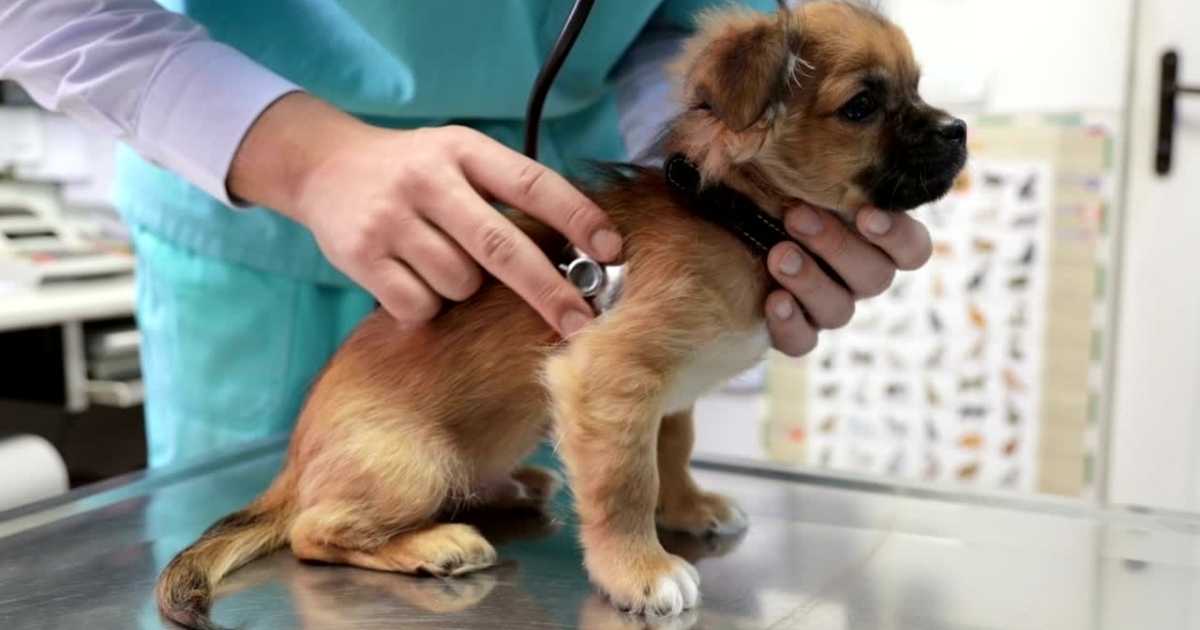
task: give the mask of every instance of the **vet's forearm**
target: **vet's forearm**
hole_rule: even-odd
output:
[[[301,194],[311,172],[339,148],[352,145],[368,132],[368,127],[353,117],[306,93],[296,92],[282,97],[267,108],[248,131],[232,160],[228,177],[228,189],[232,197],[274,209],[298,221],[304,222],[305,217],[299,216],[300,203],[296,200]]]

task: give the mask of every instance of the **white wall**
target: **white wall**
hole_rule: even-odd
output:
[[[1129,39],[1133,0],[884,0],[882,9],[907,31],[925,71],[923,88],[929,101],[944,105],[982,100],[986,112],[1003,113],[1113,112],[1124,109]]]

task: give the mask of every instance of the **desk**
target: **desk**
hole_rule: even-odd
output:
[[[56,285],[44,288],[0,293],[0,332],[57,325],[62,326],[63,340],[63,359],[67,410],[74,412],[84,411],[88,403],[88,385],[82,325],[85,321],[133,315],[135,299],[134,279],[130,276],[112,279]]]
[[[0,293],[0,332],[53,325],[71,321],[83,321],[131,315],[134,308],[135,296],[134,281],[132,276],[114,279],[57,285],[41,289]]]
[[[706,541],[683,536],[665,537],[666,547],[692,560],[702,575],[702,606],[662,628],[870,630],[1051,630],[1200,629],[1200,521],[1185,516],[1097,510],[1048,500],[946,495],[918,487],[822,478],[797,472],[711,460],[697,463],[697,478],[705,487],[737,497],[750,516],[751,526],[741,537]],[[0,517],[0,626],[8,630],[55,628],[165,628],[153,605],[153,584],[161,567],[214,520],[242,506],[264,488],[282,463],[283,441],[258,445],[204,464],[145,473]],[[554,521],[502,519],[489,524],[502,561],[498,566],[469,577],[444,581],[339,567],[300,564],[286,551],[258,560],[229,576],[219,589],[213,618],[223,625],[250,629],[439,628],[502,630],[642,628],[643,624],[616,611],[590,588],[584,574],[566,494],[560,493],[553,508]]]

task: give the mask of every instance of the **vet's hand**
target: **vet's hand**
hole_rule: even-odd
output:
[[[791,356],[804,356],[816,346],[819,330],[840,328],[849,322],[854,312],[856,300],[879,295],[891,286],[897,270],[914,270],[925,264],[932,254],[930,234],[924,225],[905,214],[890,213],[870,208],[859,211],[856,217],[856,231],[825,210],[802,206],[786,211],[784,219],[789,233],[815,255],[821,257],[845,280],[849,290],[841,286],[822,271],[807,253],[793,243],[782,243],[773,248],[767,260],[770,271],[783,288],[768,296],[766,307],[768,325],[775,348]]]
[[[329,261],[374,295],[399,322],[419,325],[437,315],[444,299],[462,301],[478,291],[483,279],[481,267],[512,288],[561,333],[568,336],[593,318],[591,308],[530,239],[487,202],[494,199],[516,208],[556,229],[583,250],[604,263],[620,257],[621,239],[602,211],[558,174],[474,130],[454,126],[398,132],[369,126],[306,94],[294,93],[275,102],[255,123],[235,156],[228,183],[232,195],[273,208],[310,228]]]

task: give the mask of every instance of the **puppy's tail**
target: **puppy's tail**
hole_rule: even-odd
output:
[[[284,546],[294,516],[290,493],[282,476],[270,489],[244,509],[229,515],[216,522],[194,543],[176,555],[163,571],[157,583],[156,594],[159,609],[166,618],[187,628],[198,630],[222,630],[208,615],[212,602],[213,589],[222,577],[248,562]]]

